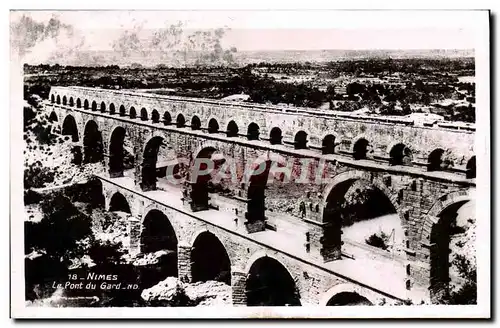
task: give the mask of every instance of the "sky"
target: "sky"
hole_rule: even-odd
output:
[[[65,48],[67,52],[82,50],[93,51],[111,50],[113,42],[126,30],[157,30],[182,21],[183,30],[212,29],[226,27],[227,31],[221,41],[221,47],[226,48],[235,47],[238,51],[281,50],[318,50],[331,49],[354,50],[389,49],[474,49],[477,45],[478,24],[471,12],[460,11],[317,11],[308,11],[57,11],[11,11],[11,25],[20,19],[21,15],[27,15],[38,22],[47,23],[51,17],[57,17],[61,23],[73,27],[71,36],[60,37],[55,41],[48,38],[37,40],[34,45],[30,45],[25,60],[31,57],[41,59]]]

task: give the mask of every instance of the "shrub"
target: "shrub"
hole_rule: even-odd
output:
[[[376,233],[369,236],[365,241],[368,245],[370,245],[374,247],[380,248],[386,251],[388,247],[387,242],[388,241],[388,237],[384,232],[380,232],[379,234]]]

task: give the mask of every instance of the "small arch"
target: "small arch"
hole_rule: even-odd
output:
[[[213,134],[213,133],[217,133],[219,130],[219,125],[216,119],[215,118],[211,118],[208,125],[208,133]]]
[[[191,121],[191,129],[194,130],[200,130],[201,126],[201,122],[197,115],[194,115]]]
[[[235,123],[236,122],[232,120],[228,123],[227,127],[226,136],[229,137],[237,137],[238,135],[239,130],[237,124]]]
[[[272,145],[281,144],[282,142],[282,131],[281,129],[277,127],[273,127],[270,132],[270,142]]]
[[[389,155],[390,159],[389,160],[389,165],[411,165],[412,163],[412,152],[406,145],[402,143],[398,143],[391,148]]]
[[[151,117],[153,123],[159,123],[159,119],[160,119],[158,111],[155,108],[152,112]]]
[[[428,159],[427,171],[440,171],[443,169],[442,166],[442,161],[443,163],[442,157],[444,153],[444,149],[438,148],[434,150],[429,154]]]
[[[192,245],[191,254],[191,266],[192,282],[195,283],[199,281],[219,281],[231,286],[231,263],[227,251],[222,243],[213,233],[206,231],[199,233]]]
[[[97,109],[97,105],[96,101],[93,101],[91,106],[91,110],[94,111],[98,110]]]
[[[57,95],[56,102],[57,104],[61,104],[61,99],[59,95]]]
[[[76,105],[77,108],[81,108],[82,103],[81,105],[81,99],[79,98],[77,98]]]
[[[119,109],[119,116],[126,116],[126,110],[124,106],[125,105],[121,105]]]
[[[164,125],[170,125],[172,123],[172,119],[170,113],[167,111],[166,111],[163,116],[163,121]]]
[[[72,107],[74,106],[74,101],[73,97],[70,97],[69,102],[69,106]]]
[[[252,263],[248,272],[246,283],[247,306],[300,306],[301,304],[299,291],[294,279],[285,266],[275,259],[269,256],[265,256],[259,258]]]
[[[467,163],[466,168],[466,177],[467,179],[471,179],[476,178],[476,156],[472,156]]]
[[[294,145],[295,149],[307,149],[307,134],[306,132],[301,130],[302,131],[297,132],[294,139]]]
[[[335,152],[335,136],[331,134],[329,134],[325,136],[322,141],[322,154],[334,154]]]
[[[105,112],[106,110],[106,105],[104,101],[102,101],[100,105],[100,110],[101,112]]]
[[[359,138],[355,143],[353,147],[353,157],[355,160],[359,160],[366,159],[367,157],[369,142],[364,138]]]
[[[85,98],[84,105],[84,109],[88,109],[89,107],[89,101],[86,99]]]
[[[179,128],[183,128],[185,125],[185,116],[184,118],[183,114],[178,114],[176,120],[176,127]]]
[[[143,121],[147,121],[148,119],[148,113],[146,109],[147,108],[142,107],[144,108],[141,108],[141,120]]]
[[[109,107],[109,113],[112,115],[114,115],[116,111],[115,106],[112,102]]]
[[[253,122],[249,124],[247,131],[247,139],[250,140],[259,140],[259,136],[260,132],[259,131],[259,126],[255,123]]]
[[[111,212],[120,211],[118,212],[123,212],[131,214],[131,212],[130,207],[127,200],[120,192],[116,192],[112,197],[110,201],[109,210]]]
[[[62,101],[63,105],[67,105],[67,97],[65,96],[63,96],[63,100]]]
[[[55,98],[54,94],[52,94],[50,100],[51,98],[51,103],[55,103]]]
[[[130,109],[129,116],[131,119],[135,119],[137,116],[137,114],[135,108],[132,106]]]

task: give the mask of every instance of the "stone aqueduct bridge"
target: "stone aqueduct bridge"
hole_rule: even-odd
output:
[[[51,117],[59,122],[61,132],[72,136],[75,148],[83,148],[83,163],[103,161],[107,170],[99,175],[107,209],[129,211],[130,215],[130,251],[135,253],[167,248],[175,251],[179,278],[195,281],[214,278],[217,272],[210,272],[216,263],[230,273],[225,281],[231,284],[234,305],[277,304],[281,301],[266,301],[265,288],[259,288],[259,278],[268,277],[288,304],[346,304],[350,302],[393,303],[409,299],[415,302],[431,299],[438,288],[449,284],[449,223],[461,205],[474,198],[475,184],[474,128],[450,124],[418,126],[405,119],[370,119],[324,112],[195,99],[80,87],[52,87],[46,108]],[[361,180],[371,184],[388,201],[400,218],[403,243],[402,252],[392,254],[363,244],[355,245],[342,238],[340,219],[335,210],[353,184]],[[256,164],[265,163],[265,172],[250,178],[246,183],[226,184],[223,192],[210,189],[208,179],[189,179],[194,159],[201,157],[216,160],[223,157],[254,168]],[[325,175],[332,179],[326,184],[285,184],[277,178],[268,180],[270,163],[291,164],[300,172],[300,159],[308,158],[315,164],[324,163]],[[175,172],[191,181],[178,188],[161,184],[162,170],[171,165],[176,166]],[[133,147],[132,174],[128,175],[123,153],[126,142]],[[188,159],[188,164],[175,162],[175,157]]]

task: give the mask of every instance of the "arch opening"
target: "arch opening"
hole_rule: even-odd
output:
[[[59,95],[57,95],[56,102],[57,104],[61,104],[61,99]]]
[[[104,101],[102,101],[100,105],[100,112],[103,112],[103,114],[106,110],[106,105]]]
[[[413,156],[412,155],[412,151],[405,145],[401,143],[394,145],[390,151],[390,154],[389,165],[405,165],[407,166],[412,165]]]
[[[97,105],[96,101],[93,101],[91,106],[91,110],[94,111],[98,110],[97,109]]]
[[[114,115],[116,112],[115,106],[112,102],[109,107],[109,113],[112,115]]]
[[[83,142],[84,144],[84,163],[95,163],[100,162],[104,159],[103,150],[103,145],[101,132],[98,129],[97,123],[93,121],[89,121],[86,125],[85,129]]]
[[[329,306],[345,306],[366,305],[373,305],[367,298],[362,296],[357,293],[353,292],[342,292],[335,295],[330,298],[326,305]]]
[[[443,162],[442,157],[444,153],[443,149],[438,148],[438,149],[433,150],[429,155],[428,160],[427,170],[430,171],[439,171],[444,170],[442,166]]]
[[[219,281],[231,286],[231,266],[229,257],[225,248],[218,238],[213,234],[207,231],[197,236],[191,251],[191,266],[192,282]]]
[[[294,140],[294,145],[295,149],[307,149],[307,133],[303,131],[300,131],[296,133]]]
[[[228,123],[227,127],[226,136],[229,137],[237,137],[239,132],[239,130],[237,124],[232,120]]]
[[[208,126],[208,133],[213,134],[218,132],[219,130],[219,125],[216,119],[212,118],[213,119],[210,119]]]
[[[178,114],[177,118],[176,119],[176,127],[179,128],[183,128],[185,125],[185,118],[182,114]]]
[[[117,192],[112,196],[112,197],[110,201],[109,210],[111,212],[122,212],[126,213],[131,214],[130,206],[129,205],[127,200],[121,193]]]
[[[62,101],[63,105],[67,105],[67,97],[65,96],[63,96],[63,100]]]
[[[288,271],[281,263],[274,259],[266,256],[259,259],[252,264],[246,282],[247,306],[299,306],[301,305],[299,292],[294,280]]]
[[[69,106],[72,107],[74,106],[74,101],[73,97],[70,97],[69,100]]]
[[[366,139],[362,138],[361,138],[355,142],[353,149],[353,157],[355,160],[359,160],[366,159],[367,157],[369,143]]]
[[[119,116],[126,116],[126,110],[124,106],[125,105],[121,105],[119,109]]]
[[[157,175],[158,177],[157,168],[158,154],[163,143],[163,138],[158,136],[150,139],[146,145],[143,156],[142,171],[141,183],[140,186],[143,191],[153,190],[157,190]]]
[[[55,98],[54,94],[52,94],[50,100],[51,98],[51,103],[54,103],[55,102]]]
[[[326,256],[332,259],[340,258],[342,247],[349,252],[359,248],[361,244],[366,251],[371,246],[405,258],[404,245],[405,239],[403,227],[395,206],[391,201],[390,196],[385,194],[379,187],[366,180],[358,178],[352,178],[339,183],[331,189],[326,199],[326,205],[323,212],[323,222],[325,223],[323,243],[323,247],[331,252]]]
[[[170,114],[169,112],[165,112],[163,116],[163,121],[164,125],[170,125],[172,123],[172,119]]]
[[[86,99],[85,98],[84,105],[84,109],[88,109],[89,107],[89,101]]]
[[[112,132],[110,141],[109,156],[109,173],[111,178],[120,177],[124,176],[125,169],[126,170],[134,169],[134,163],[133,146],[130,141],[127,137],[127,131],[122,127],[116,127]]]
[[[272,145],[281,144],[282,142],[282,133],[281,129],[277,127],[273,127],[270,132],[270,142]]]
[[[130,119],[135,119],[137,116],[136,110],[133,106],[130,108],[129,115]]]
[[[259,140],[259,136],[260,132],[259,131],[259,126],[255,123],[253,122],[249,124],[247,131],[247,139],[250,140]]]
[[[49,121],[52,122],[57,122],[58,120],[57,114],[56,114],[53,110],[49,116]]]
[[[153,124],[154,123],[159,123],[159,118],[160,120],[159,114],[157,110],[153,110],[151,116]]]
[[[159,265],[161,269],[161,272],[156,274],[155,280],[159,281],[164,279],[169,276],[177,277],[178,275],[177,263],[178,259],[177,251],[178,241],[174,228],[166,215],[159,210],[153,209],[148,212],[143,221],[140,242],[141,253],[152,253],[162,251],[166,254],[159,259]],[[150,285],[154,285],[157,281],[151,281]]]
[[[466,178],[471,179],[476,178],[476,156],[472,156],[468,162],[467,161],[466,170]]]
[[[201,122],[197,115],[194,115],[191,121],[191,129],[194,130],[200,130],[201,128]]]
[[[325,136],[322,141],[322,154],[334,154],[335,152],[335,136],[329,134]]]
[[[190,174],[195,177],[196,181],[192,181],[191,202],[191,209],[194,211],[208,210],[209,206],[209,199],[210,201],[209,193],[215,192],[215,187],[212,181],[212,175],[220,169],[225,160],[220,154],[216,154],[216,149],[212,147],[206,147],[199,152],[196,157]],[[208,173],[209,168],[207,162],[207,158],[212,164],[212,170]]]
[[[265,221],[266,219],[265,213],[266,205],[266,191],[271,168],[276,167],[283,167],[287,165],[285,163],[268,160],[264,162],[261,162],[254,166],[252,174],[249,180],[249,184],[247,192],[247,211],[245,215],[246,218],[249,223],[261,221]],[[276,179],[274,185],[279,186],[280,180],[284,177],[284,173],[273,174],[272,179]]]
[[[75,120],[73,116],[71,115],[66,116],[66,117],[63,122],[62,133],[64,135],[69,135],[72,137],[72,141],[74,142],[78,142],[79,141],[77,125]]]
[[[74,143],[79,141],[78,131],[75,119],[72,115],[68,115],[64,120],[62,130],[62,135],[70,135]],[[82,160],[81,146],[75,145],[71,148],[72,156],[72,163],[79,165],[81,164]]]
[[[82,106],[80,98],[77,98],[76,105],[77,108],[81,108],[81,104]]]
[[[143,121],[147,121],[148,119],[148,113],[146,109],[147,108],[142,107],[144,108],[141,108],[141,120]]]
[[[430,284],[431,300],[440,302],[447,299],[451,296],[451,292],[470,282],[463,278],[462,274],[460,261],[456,262],[457,256],[463,254],[460,248],[469,246],[464,237],[475,222],[475,205],[474,201],[466,200],[461,200],[447,206],[439,213],[437,222],[432,225],[430,236]],[[467,278],[476,283],[475,271],[470,272],[471,266],[465,270],[469,271]],[[463,299],[464,304],[474,304],[478,299]],[[466,296],[474,298],[477,297],[476,292],[473,291]],[[467,256],[474,255],[468,253]]]

